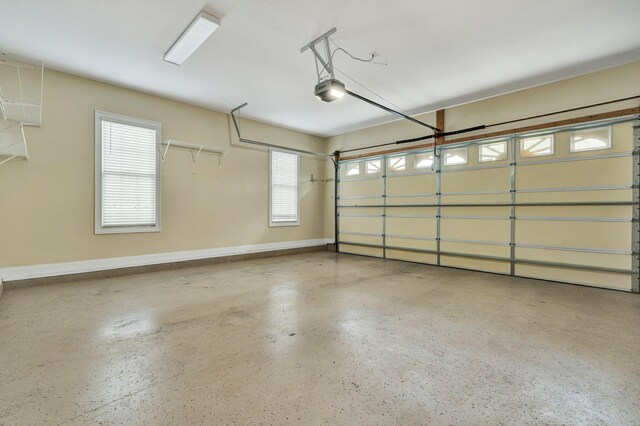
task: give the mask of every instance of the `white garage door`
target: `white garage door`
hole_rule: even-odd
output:
[[[509,138],[443,146],[435,157],[432,149],[341,161],[339,165],[338,238],[340,252],[507,274],[638,292],[638,148],[640,141],[638,122],[626,119]]]

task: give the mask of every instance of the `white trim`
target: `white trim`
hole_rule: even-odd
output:
[[[161,166],[162,158],[158,151],[161,143],[161,123],[149,120],[132,117],[96,110],[95,115],[95,194],[94,221],[94,235],[125,233],[161,232],[161,217],[162,209],[161,194],[162,196],[161,185],[162,178],[161,171]],[[128,226],[102,227],[102,121],[104,120],[124,124],[148,128],[156,131],[156,221],[155,225],[147,226]]]
[[[333,239],[316,239],[238,246],[152,254],[133,256],[58,263],[11,267],[0,269],[0,280],[9,281],[48,277],[133,267],[152,265],[174,262],[186,261],[246,254],[309,247],[333,243]]]

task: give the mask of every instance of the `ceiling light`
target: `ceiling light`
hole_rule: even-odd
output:
[[[330,102],[337,99],[342,98],[346,93],[344,84],[336,79],[329,79],[318,83],[315,87],[315,96],[319,99],[326,102]]]
[[[220,19],[204,11],[201,11],[177,40],[165,54],[163,59],[168,62],[178,65],[180,65],[193,54],[193,53],[220,25]]]

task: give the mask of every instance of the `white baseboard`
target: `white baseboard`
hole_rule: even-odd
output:
[[[97,259],[79,261],[0,268],[0,279],[6,282],[13,281],[99,271],[160,264],[165,263],[195,260],[253,253],[309,247],[332,243],[333,239],[313,239],[306,240],[228,247],[185,251],[153,254],[113,258]]]

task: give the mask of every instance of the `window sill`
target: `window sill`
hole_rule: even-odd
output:
[[[161,230],[160,226],[156,225],[157,226],[136,226],[114,227],[96,227],[94,231],[95,236],[96,235],[121,234],[146,233],[159,233]]]
[[[295,222],[273,222],[269,223],[269,227],[292,227],[299,226],[300,224],[299,220]]]

